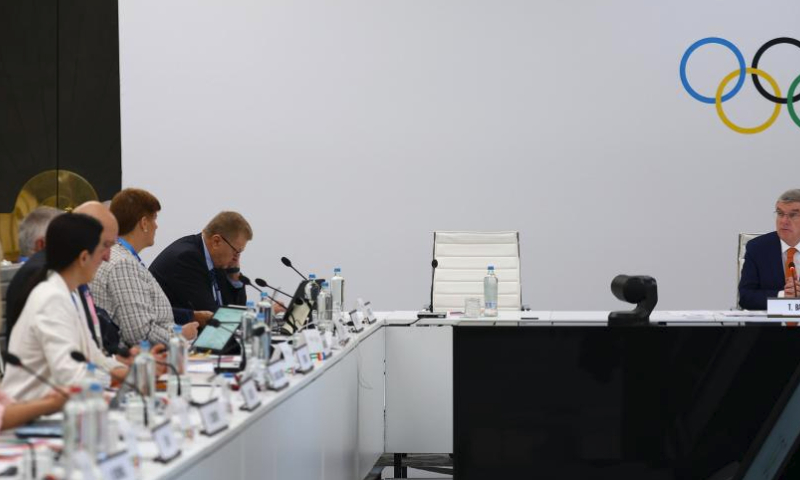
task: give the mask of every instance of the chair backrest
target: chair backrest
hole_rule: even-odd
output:
[[[6,291],[11,280],[21,266],[21,264],[13,264],[0,266],[0,349],[7,352],[8,336],[6,318]],[[1,358],[0,361],[0,378],[4,373],[4,365]]]
[[[463,311],[465,299],[471,297],[480,298],[483,305],[483,280],[489,265],[494,265],[498,281],[498,310],[521,310],[521,288],[519,233],[515,231],[495,232],[466,232],[440,231],[434,233],[434,243],[433,256],[438,262],[438,267],[434,270],[432,286],[432,304],[434,312],[444,312],[450,310]]]
[[[737,264],[738,268],[737,271],[736,294],[735,308],[740,309],[739,304],[739,294],[738,287],[741,276],[742,269],[744,264],[744,259],[746,251],[746,246],[749,241],[764,234],[760,233],[740,233],[739,236],[737,260]]]

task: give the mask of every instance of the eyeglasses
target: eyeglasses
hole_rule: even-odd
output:
[[[243,251],[244,250],[240,250],[233,246],[224,236],[220,235],[220,239],[221,237],[225,243],[234,251],[236,255],[241,255]]]
[[[788,217],[790,221],[794,221],[800,219],[800,212],[795,212],[787,213],[777,210],[774,213],[778,219],[783,219]]]

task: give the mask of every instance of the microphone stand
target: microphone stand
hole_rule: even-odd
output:
[[[247,362],[246,351],[246,346],[243,338],[240,340],[236,338],[235,329],[226,328],[222,323],[213,318],[209,325],[215,328],[219,328],[229,332],[233,333],[233,338],[240,347],[241,351],[241,356],[242,358],[239,367],[236,371],[242,371],[246,369]],[[219,374],[222,370],[221,365],[221,358],[232,347],[228,346],[222,349],[219,354],[217,366],[215,369],[215,373]]]

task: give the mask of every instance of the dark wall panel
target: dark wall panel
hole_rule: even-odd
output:
[[[56,54],[57,10],[55,0],[5,0],[0,3],[0,212],[11,212],[20,189],[29,178],[42,171],[55,169],[57,165],[56,144]]]
[[[0,212],[12,212],[17,194],[28,179],[45,170],[64,169],[78,173],[89,181],[103,200],[109,198],[121,187],[121,152],[120,147],[118,6],[115,0],[74,0],[59,3],[54,0],[3,0],[0,4]]]
[[[59,58],[59,168],[73,171],[84,177],[93,185],[101,200],[110,199],[121,187],[120,115],[118,5],[116,1],[100,0],[80,0],[60,3]]]

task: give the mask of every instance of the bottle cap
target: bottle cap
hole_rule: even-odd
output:
[[[316,279],[316,275],[312,273],[310,273],[309,276],[309,280],[313,280]]]
[[[96,371],[96,366],[94,363],[88,362],[87,364],[87,368],[88,372],[93,373]]]
[[[266,298],[268,298],[268,293],[266,292],[261,292],[260,296],[262,300]]]
[[[490,270],[494,270],[495,267],[493,265],[489,265],[488,268]]]
[[[102,388],[100,384],[96,382],[92,382],[90,385],[90,391],[93,392],[98,392],[96,393],[102,392]]]
[[[265,317],[265,316],[264,312],[259,312],[257,315],[257,321],[264,321]]]
[[[246,302],[246,306],[249,310],[249,308],[253,308],[255,307],[255,303],[253,301],[249,300]],[[261,292],[262,298],[265,294],[265,292]]]
[[[142,340],[140,343],[140,348],[142,352],[149,352],[150,348],[150,342],[147,340]]]
[[[74,395],[75,394],[79,394],[83,391],[82,390],[81,386],[77,385],[73,385],[69,387],[69,393]]]
[[[173,327],[173,331],[176,335],[180,335],[182,331],[182,327],[179,325],[174,325]]]
[[[334,273],[339,273],[341,272],[341,268],[339,267],[335,267],[334,269]]]
[[[328,287],[329,285],[328,281],[323,281],[322,283],[322,287]]]

